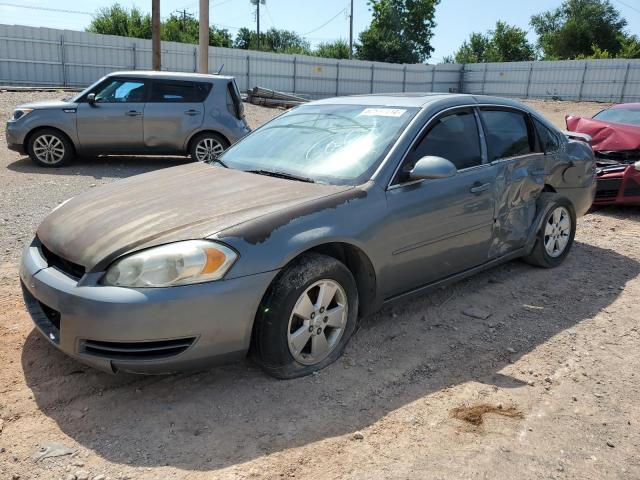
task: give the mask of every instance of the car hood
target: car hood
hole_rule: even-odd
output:
[[[626,124],[618,124],[573,116],[568,116],[565,118],[568,131],[589,134],[592,138],[590,144],[594,151],[600,152],[611,151],[629,151],[640,150],[640,127]]]
[[[77,108],[77,103],[61,100],[45,100],[41,101],[36,101],[22,104],[15,108],[21,108],[44,109],[56,109],[73,108]]]
[[[82,265],[89,271],[100,271],[122,254],[156,245],[183,240],[205,238],[225,229],[270,213],[348,190],[353,187],[315,184],[265,176],[198,163],[194,163],[136,176],[83,193],[61,205],[45,218],[37,230],[38,239],[51,251],[69,261]]]

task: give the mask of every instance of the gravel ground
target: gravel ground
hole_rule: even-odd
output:
[[[53,349],[33,329],[18,292],[17,265],[20,250],[44,215],[59,202],[84,190],[126,176],[185,162],[174,158],[87,158],[59,170],[43,170],[4,148],[4,136],[0,134],[0,189],[2,196],[0,243],[0,363],[6,367],[0,370],[0,478],[41,479],[107,478],[164,479],[363,478],[640,479],[639,330],[637,299],[640,293],[639,208],[608,208],[580,219],[574,248],[566,262],[555,270],[538,269],[515,261],[366,319],[341,360],[314,376],[287,382],[271,379],[247,362],[195,374],[158,377],[109,376],[78,364]],[[530,102],[560,127],[565,113],[589,115],[604,107],[600,104],[557,102]],[[33,462],[32,457],[44,442],[59,442],[73,449],[75,454]],[[13,105],[32,98],[57,98],[57,94],[0,94],[0,117],[7,117]],[[277,112],[247,105],[252,127]]]

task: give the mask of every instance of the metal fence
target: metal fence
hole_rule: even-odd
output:
[[[257,85],[316,98],[354,94],[396,92],[457,92],[528,98],[617,102],[622,101],[640,101],[640,60],[549,61],[477,64],[404,65],[352,60],[337,60],[314,57],[211,47],[209,51],[210,72],[216,72],[223,66],[223,73],[235,76],[242,91]],[[86,86],[107,73],[117,70],[151,70],[151,41],[83,32],[0,24],[0,85],[62,86],[75,87]],[[171,42],[162,42],[162,68],[173,71],[196,72],[198,46]]]
[[[235,76],[240,88],[244,90],[258,85],[282,91],[293,92],[315,98],[342,95],[369,93],[431,91],[443,92],[458,91],[460,82],[460,65],[403,65],[353,60],[338,60],[298,55],[287,55],[225,48],[211,47],[209,51],[209,72],[217,72],[222,66],[224,74]],[[19,26],[0,25],[0,85],[64,86],[86,86],[107,73],[117,70],[151,70],[151,41],[147,40],[54,29]],[[162,42],[162,69],[171,71],[196,72],[198,46],[171,42]]]

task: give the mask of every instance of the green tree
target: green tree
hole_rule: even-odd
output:
[[[86,31],[94,33],[114,35],[147,39],[151,39],[151,19],[149,14],[144,14],[134,6],[129,10],[116,3],[110,7],[100,9],[92,20]]]
[[[359,35],[359,43],[356,47],[356,56],[363,60],[378,61],[396,63],[417,63],[428,59],[433,51],[431,43],[435,21],[435,7],[441,0],[370,0],[369,5],[372,11],[372,21],[369,27]]]
[[[344,40],[340,39],[332,42],[328,42],[320,43],[317,48],[313,53],[314,56],[329,58],[342,59],[349,59],[349,48],[348,43]]]
[[[117,3],[110,7],[100,10],[89,26],[88,31],[97,33],[151,39],[151,19],[149,14],[143,14],[134,7],[128,11]],[[199,40],[199,22],[191,15],[179,16],[172,14],[161,24],[161,40],[198,44]],[[217,29],[212,26],[209,30],[209,45],[214,46],[231,47],[233,42],[230,33],[225,29]]]
[[[620,49],[618,53],[618,58],[630,58],[628,59],[640,58],[640,41],[636,35],[628,35],[630,36],[623,37],[620,41]]]
[[[468,41],[465,41],[454,55],[455,61],[459,63],[507,62],[518,61],[527,61],[535,59],[535,49],[527,39],[525,31],[517,27],[508,25],[506,22],[498,21],[494,30],[487,31],[487,34],[476,33],[472,33]]]
[[[594,52],[593,46],[598,48],[600,52],[606,51],[615,56],[621,50],[621,39],[627,38],[623,30],[627,23],[616,8],[607,0],[565,0],[558,8],[532,16],[530,23],[539,37],[538,45],[546,59],[572,59],[580,57],[590,57]]]
[[[247,28],[240,28],[235,39],[234,44],[235,48],[267,51],[279,53],[300,54],[311,54],[310,43],[295,32],[281,29],[271,28],[260,35],[260,44],[258,49],[257,33]]]

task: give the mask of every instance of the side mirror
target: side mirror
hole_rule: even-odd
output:
[[[451,177],[457,174],[457,167],[451,162],[444,158],[436,156],[425,156],[418,160],[413,168],[409,173],[409,180],[435,179],[439,179]]]
[[[89,93],[86,98],[88,104],[89,103],[90,105],[94,105],[96,101],[96,97],[95,93]]]

